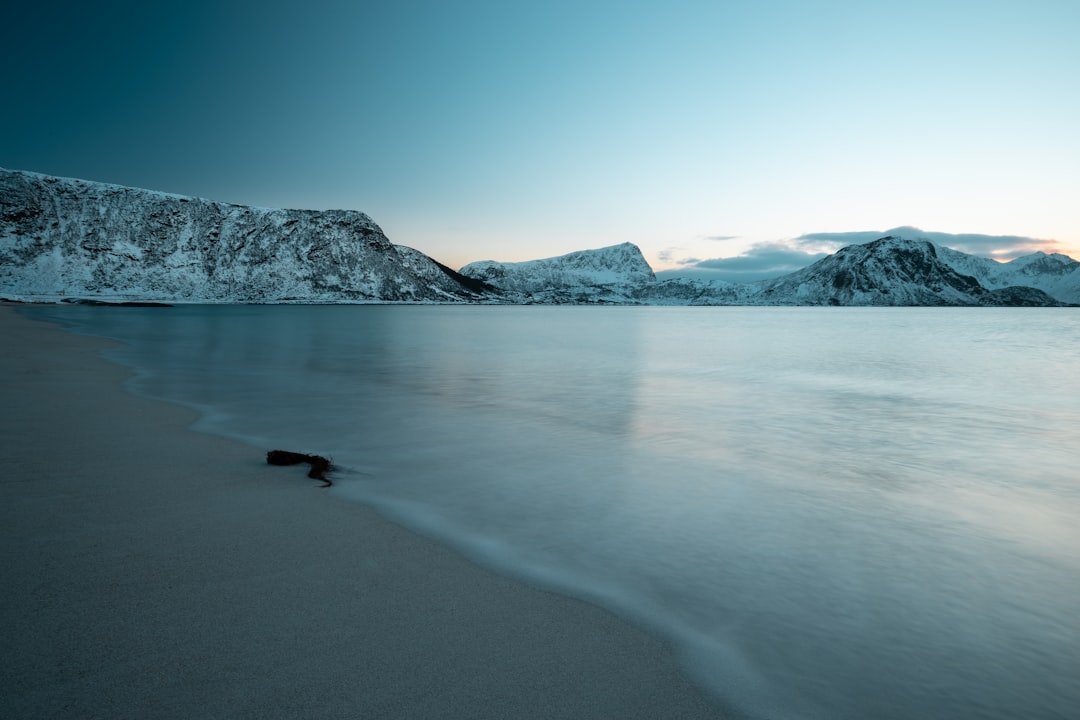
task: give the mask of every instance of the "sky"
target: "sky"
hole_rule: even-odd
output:
[[[356,209],[370,214],[394,243],[416,248],[455,268],[482,258],[517,262],[632,241],[656,270],[761,272],[762,268],[803,264],[854,239],[904,226],[947,239],[976,239],[967,250],[1003,259],[1038,250],[1080,256],[1080,8],[1078,0],[831,0],[499,1],[358,0],[60,3],[8,3],[0,12],[0,58],[6,74],[0,98],[0,167],[121,184],[263,207]]]

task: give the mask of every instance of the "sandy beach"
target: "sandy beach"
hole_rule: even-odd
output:
[[[192,411],[134,396],[122,389],[128,371],[98,357],[108,341],[76,336],[20,316],[12,306],[0,306],[2,414],[0,494],[0,632],[4,645],[0,683],[0,717],[13,718],[718,718],[721,712],[684,677],[668,645],[603,610],[481,569],[454,552],[386,521],[364,506],[335,499],[305,476],[306,467],[268,467],[259,449],[191,431]]]

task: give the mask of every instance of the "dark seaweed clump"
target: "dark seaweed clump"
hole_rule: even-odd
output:
[[[267,464],[282,466],[308,463],[311,467],[307,477],[319,480],[325,484],[321,487],[329,487],[333,484],[325,475],[333,469],[332,463],[326,457],[280,450],[272,450],[267,453]]]

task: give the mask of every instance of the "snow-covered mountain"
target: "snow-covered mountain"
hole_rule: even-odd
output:
[[[960,273],[944,260],[938,247],[927,240],[912,240],[889,236],[866,244],[848,246],[806,268],[770,281],[758,283],[759,291],[752,299],[752,304],[787,305],[876,305],[903,306],[918,305],[999,306],[1003,305],[1048,306],[1061,304],[1044,292],[1031,287],[1006,286],[990,289],[984,286],[974,276]]]
[[[986,258],[971,255],[948,248],[939,247],[939,256],[956,271],[976,278],[985,288],[996,289],[1012,286],[1026,286],[1039,289],[1063,302],[1080,305],[1080,263],[1063,254],[1038,252],[1003,263]]]
[[[368,215],[358,212],[261,209],[139,189],[0,169],[0,295],[11,298],[46,299],[73,297],[106,300],[148,300],[194,302],[346,302],[459,301],[480,299],[483,289],[417,251],[393,245]]]
[[[664,305],[989,305],[1050,306],[1072,301],[1067,291],[1059,299],[1038,288],[1057,290],[1072,288],[1074,262],[1064,256],[1044,256],[1052,259],[1040,263],[1035,255],[1012,262],[1013,271],[995,271],[999,263],[941,248],[928,241],[889,236],[866,244],[848,246],[808,267],[776,279],[747,284],[682,278],[657,280],[636,246],[625,244],[539,260],[511,263],[485,261],[464,266],[460,272],[501,289],[509,301],[555,303],[607,302]],[[987,279],[984,284],[969,267],[977,269]]]
[[[460,273],[498,288],[510,299],[519,302],[568,303],[638,303],[656,283],[655,275],[637,246],[629,242],[598,249],[579,251],[556,257],[529,261],[509,263],[482,261],[471,263],[461,268]]]
[[[637,247],[629,243],[526,262],[474,262],[456,272],[414,249],[393,245],[371,218],[361,212],[261,209],[132,188],[0,169],[0,297],[50,300],[69,298],[117,301],[246,302],[443,302],[600,303],[682,305],[1045,305],[1080,302],[1080,263],[1062,255],[1034,254],[1003,264],[940,247],[924,239],[889,237],[846,248],[803,269],[777,279],[748,284],[686,279],[658,280]]]

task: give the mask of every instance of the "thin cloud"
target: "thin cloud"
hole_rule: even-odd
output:
[[[664,263],[672,263],[678,265],[683,265],[694,264],[700,262],[700,258],[690,257],[679,257],[686,249],[678,247],[672,247],[658,251],[656,254],[657,259]]]
[[[753,246],[744,253],[735,257],[710,259],[692,262],[679,269],[658,272],[657,276],[662,278],[683,277],[723,280],[730,282],[750,282],[774,278],[800,269],[826,256],[824,252],[809,252],[781,243],[762,243]]]
[[[677,258],[679,247],[660,252],[661,259],[681,266],[675,269],[659,271],[656,276],[662,279],[680,277],[743,283],[775,278],[801,269],[833,253],[847,245],[868,243],[889,235],[913,239],[926,239],[938,245],[977,255],[1007,260],[1037,251],[1053,252],[1057,242],[1021,236],[970,234],[957,234],[924,231],[916,227],[904,226],[882,231],[876,230],[810,233],[789,240],[756,244],[739,256],[701,260],[694,258]]]
[[[656,257],[658,261],[666,265],[691,266],[701,262],[700,258],[692,256],[687,256],[688,248],[679,246],[670,246],[656,252]],[[718,241],[724,241],[738,239],[739,236],[730,236],[718,235],[710,236],[698,235],[695,240]]]

